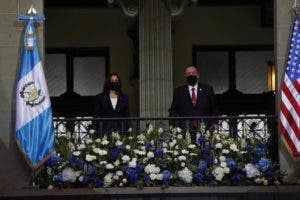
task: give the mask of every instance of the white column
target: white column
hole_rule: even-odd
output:
[[[156,0],[139,0],[139,55],[140,95],[140,117],[164,117],[168,115],[168,109],[171,103],[173,90],[172,71],[172,49],[171,26],[171,16],[170,12],[167,8],[169,8],[168,1]]]

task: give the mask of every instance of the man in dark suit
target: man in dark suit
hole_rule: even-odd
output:
[[[218,114],[216,100],[213,89],[210,85],[204,84],[198,82],[199,78],[199,73],[197,68],[193,65],[190,65],[185,68],[185,75],[187,84],[179,87],[174,90],[173,100],[171,106],[169,110],[169,117],[194,117],[217,116]],[[178,126],[185,130],[189,128],[193,139],[193,132],[197,131],[199,125],[198,120],[192,120],[184,121],[180,120]],[[208,129],[210,127],[217,121],[213,120],[204,120],[205,123]]]

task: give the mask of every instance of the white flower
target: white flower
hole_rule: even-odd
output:
[[[89,132],[90,134],[94,134],[95,132],[95,130],[94,129],[90,129]]]
[[[101,141],[100,137],[99,139],[98,137],[95,141],[96,143],[100,143]]]
[[[197,156],[199,154],[194,153],[190,153],[190,156]]]
[[[222,167],[217,167],[213,170],[213,174],[216,180],[221,181],[224,176],[224,171]]]
[[[94,148],[93,151],[94,153],[99,154],[101,150],[100,148]]]
[[[158,166],[157,168],[155,164],[149,164],[145,167],[144,171],[148,174],[156,173],[154,174],[156,174],[160,172],[160,168]]]
[[[163,142],[162,145],[162,147],[166,148],[167,146],[168,148],[168,144],[165,142]]]
[[[149,158],[143,158],[143,162],[142,160],[143,163],[147,163],[148,159]]]
[[[149,126],[147,130],[147,134],[150,134],[153,130],[153,125],[151,124],[149,124]]]
[[[178,150],[179,148],[178,144],[177,146],[176,144],[175,149]]]
[[[218,163],[218,159],[216,157],[214,160],[215,165],[216,164]]]
[[[100,161],[99,164],[102,165],[106,165],[107,163],[107,161]]]
[[[108,187],[109,186],[113,183],[113,174],[111,173],[109,173],[103,178],[104,182],[104,187]]]
[[[183,162],[181,162],[180,165],[181,167],[185,167],[185,163]]]
[[[222,143],[217,143],[215,146],[215,148],[220,149],[222,149],[223,146]]]
[[[129,162],[129,167],[135,168],[137,163],[136,162],[134,159],[133,161]]]
[[[74,170],[71,168],[65,168],[62,172],[62,180],[65,182],[75,182],[76,178],[76,174]]]
[[[186,157],[184,156],[179,156],[178,159],[180,161],[185,161],[186,159]]]
[[[132,132],[132,128],[130,127],[128,130],[129,134],[130,133]]]
[[[54,188],[53,185],[49,185],[47,189],[50,190],[52,190]]]
[[[226,162],[221,162],[220,166],[224,168],[225,167],[227,166]]]
[[[246,164],[245,167],[246,172],[247,176],[247,177],[252,178],[260,175],[260,173],[258,169],[257,170],[256,166],[250,163],[248,164]]]
[[[238,150],[238,149],[236,144],[231,144],[230,147],[231,150],[235,152],[239,151]]]
[[[111,137],[115,139],[115,140],[119,140],[120,138],[120,136],[118,132],[112,132]]]
[[[173,153],[174,156],[177,156],[179,154],[178,151],[175,150]]]
[[[147,157],[150,158],[154,158],[154,153],[151,151],[150,150],[147,154]]]
[[[177,133],[181,133],[182,131],[182,129],[178,127],[177,126],[176,131]]]
[[[82,151],[74,151],[72,154],[75,156],[80,156],[81,152]]]
[[[260,178],[257,178],[254,180],[256,184],[257,182],[258,184],[262,183],[264,179]]]
[[[150,178],[152,181],[156,180],[157,175],[155,174],[150,174]]]
[[[116,175],[112,178],[115,180],[119,180],[119,176],[117,175]]]
[[[94,141],[91,139],[86,139],[85,142],[86,144],[90,144]]]
[[[144,141],[145,139],[145,135],[141,134],[137,136],[137,139],[141,141]]]
[[[122,181],[123,183],[127,183],[127,179],[125,177]]]
[[[96,160],[97,157],[96,156],[87,154],[85,158],[86,161],[90,162],[94,160]]]
[[[197,146],[193,144],[190,144],[188,147],[188,148],[193,149]]]
[[[131,147],[130,145],[126,145],[125,147],[128,151],[129,149],[130,151]]]
[[[226,157],[224,156],[220,156],[219,159],[220,162],[224,162],[226,159]]]
[[[222,152],[224,154],[229,154],[231,152],[227,149],[223,149]]]
[[[77,148],[78,150],[82,150],[86,149],[86,148],[85,144],[80,144]]]
[[[161,127],[158,129],[158,133],[163,133],[163,129]]]
[[[123,183],[119,183],[119,187],[123,187]]]
[[[120,162],[119,160],[116,160],[114,163],[115,166],[119,166]]]
[[[180,134],[178,134],[177,137],[178,139],[182,139],[184,137]]]
[[[118,141],[117,140],[115,144],[117,145],[115,146],[121,146],[123,143],[119,140]]]
[[[122,159],[123,163],[129,162],[130,161],[130,157],[128,155],[124,155],[123,157],[122,155]]]
[[[228,167],[224,167],[223,169],[225,174],[229,174],[230,170]]]
[[[263,182],[264,185],[268,185],[268,180],[266,178]]]
[[[186,183],[191,183],[193,179],[193,173],[186,167],[182,170],[178,171],[178,175],[180,179]]]
[[[109,163],[106,165],[106,169],[113,169],[114,167],[114,165],[110,163]]]
[[[76,171],[75,173],[76,177],[79,177],[81,175],[82,171]]]
[[[108,140],[104,140],[100,143],[103,145],[108,145],[109,143],[109,141]]]
[[[119,176],[122,176],[123,174],[123,172],[119,170],[120,171],[118,171],[115,173]]]
[[[52,168],[48,167],[47,168],[47,174],[50,175],[52,174]]]
[[[184,149],[180,152],[182,152],[182,154],[188,154],[190,152]]]
[[[156,177],[157,180],[163,180],[163,174],[157,174]]]
[[[99,155],[104,156],[102,155],[107,155],[109,153],[105,150],[100,150],[99,153]]]

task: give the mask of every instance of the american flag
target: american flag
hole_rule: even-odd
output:
[[[298,16],[295,17],[295,18],[292,36],[289,54],[288,61],[281,89],[281,101],[280,120],[280,124],[281,132],[294,156],[300,156],[300,30]]]

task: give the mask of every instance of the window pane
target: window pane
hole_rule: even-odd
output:
[[[268,91],[268,66],[267,61],[274,60],[274,55],[272,51],[244,51],[242,52],[236,52],[236,85],[238,90],[244,93],[250,94],[266,92]]]
[[[105,57],[75,57],[74,60],[74,91],[79,94],[85,96],[90,96],[95,95],[99,93],[103,90],[103,86],[106,72],[105,71]]]
[[[46,54],[45,57],[45,75],[47,82],[49,92],[50,96],[58,96],[66,92],[66,55],[64,54]]]
[[[224,92],[228,90],[229,88],[229,77],[228,54],[227,52],[217,51],[214,51],[210,52],[197,52],[197,65],[199,69],[200,75],[200,82],[206,83],[211,85],[214,89],[215,93],[219,94]]]

